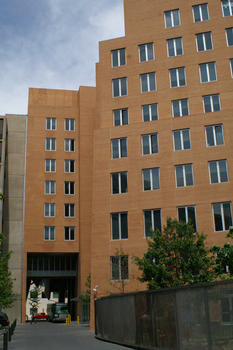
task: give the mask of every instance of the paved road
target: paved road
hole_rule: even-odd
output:
[[[72,322],[71,324],[67,325],[63,323],[38,322],[31,325],[30,323],[22,324],[18,324],[16,328],[11,342],[8,343],[8,350],[80,350],[125,350],[129,348],[109,343],[98,340],[94,337],[94,332],[89,330],[89,327],[82,325],[78,326],[76,322]]]

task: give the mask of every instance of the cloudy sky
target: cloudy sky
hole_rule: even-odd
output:
[[[95,86],[95,64],[98,60],[98,41],[124,36],[124,23],[123,0],[0,0],[0,115],[9,114],[27,114],[28,92],[29,87],[76,90],[82,85]]]

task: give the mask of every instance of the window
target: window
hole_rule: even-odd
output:
[[[190,223],[193,227],[195,232],[196,232],[196,221],[195,206],[185,206],[181,207],[178,207],[178,220],[186,223]]]
[[[64,227],[64,240],[67,241],[74,241],[75,237],[75,227],[71,226],[73,227],[67,226],[69,227]]]
[[[66,118],[65,121],[65,131],[74,131],[75,129],[75,121],[74,119],[70,119]]]
[[[45,162],[45,171],[48,172],[55,172],[56,170],[56,160],[54,159],[46,159]]]
[[[153,43],[149,43],[145,44],[139,45],[139,56],[140,62],[151,61],[149,60],[154,60],[154,47]]]
[[[55,194],[55,181],[45,181],[45,194]]]
[[[144,210],[144,227],[145,237],[150,237],[151,235],[151,230],[154,231],[158,230],[157,229],[161,231],[162,228],[161,223],[161,209],[153,209],[149,210]]]
[[[71,181],[65,181],[64,184],[64,191],[65,195],[74,195],[75,193],[75,182]]]
[[[121,172],[117,173],[113,173],[111,174],[112,190],[112,194],[119,194],[126,193],[128,192],[127,183],[127,172]]]
[[[217,183],[228,182],[227,162],[226,160],[219,160],[217,161],[209,161],[209,167],[210,183],[213,184]]]
[[[232,226],[232,214],[231,203],[229,202],[225,202],[223,203],[216,203],[212,204],[213,212],[214,215],[215,231],[225,231],[229,230],[229,227]]]
[[[179,187],[184,187],[193,186],[193,171],[192,164],[185,164],[183,165],[179,165],[175,166],[176,180],[176,186]]]
[[[199,51],[197,52],[211,50],[213,49],[212,36],[211,32],[204,32],[206,33],[202,33],[196,34],[197,51]]]
[[[48,240],[51,241],[55,240],[55,227],[53,226],[45,226],[44,229],[44,240]]]
[[[181,37],[179,38],[169,39],[167,40],[167,44],[168,56],[170,57],[174,56],[183,55],[183,50],[182,39]]]
[[[46,130],[56,130],[56,118],[46,118]]]
[[[112,60],[112,67],[117,67],[121,66],[126,65],[126,52],[125,48],[121,48],[123,49],[112,50],[111,52]]]
[[[112,240],[128,239],[128,214],[127,212],[123,212],[121,213],[112,213],[111,216],[111,222]]]
[[[74,217],[75,215],[75,204],[67,203],[65,204],[64,205],[64,216],[67,217]]]
[[[174,87],[178,87],[185,86],[186,84],[185,72],[185,68],[183,67],[179,67],[181,68],[177,68],[171,69],[169,70],[170,74],[170,84],[172,88]]]
[[[233,57],[231,60],[230,58],[230,63],[231,75],[233,78]]]
[[[157,103],[153,103],[155,104],[143,105],[142,108],[143,120],[144,122],[149,121],[158,120],[158,105]]]
[[[172,107],[173,117],[178,117],[185,116],[189,115],[189,112],[188,99],[180,99],[182,100],[178,100],[172,101]]]
[[[44,206],[44,216],[47,217],[55,217],[55,203],[45,203]]]
[[[127,138],[121,138],[119,139],[113,139],[111,140],[112,152],[112,158],[114,159],[123,158],[127,157]]]
[[[213,95],[203,96],[204,112],[206,113],[211,112],[220,111],[220,99],[219,94],[215,94]]]
[[[177,130],[173,131],[174,149],[175,151],[191,149],[190,132],[190,130],[188,129],[184,129],[182,130]]]
[[[159,168],[153,168],[151,169],[144,169],[142,170],[143,180],[143,189],[144,191],[148,191],[160,189],[160,181],[159,172]]]
[[[56,138],[46,138],[46,151],[55,151],[56,149]]]
[[[64,141],[64,145],[65,151],[72,152],[70,151],[74,151],[74,139],[65,139]]]
[[[205,126],[206,136],[206,142],[208,147],[215,146],[223,145],[224,143],[223,128],[221,124],[217,125]]]
[[[150,72],[152,73],[141,74],[141,91],[142,93],[146,92],[155,91],[156,89],[156,77],[155,72]]]
[[[207,82],[216,81],[217,79],[216,73],[215,62],[211,62],[209,63],[200,64],[199,66],[200,70],[201,83]]]
[[[228,46],[232,46],[233,44],[233,27],[229,28],[227,28],[226,31],[227,42]]]
[[[127,125],[128,123],[128,108],[125,108],[123,109],[114,110],[113,113],[113,122],[114,126],[118,126]]]
[[[222,5],[222,9],[223,15],[224,17],[231,16],[233,15],[233,0],[223,0],[221,1]]]
[[[153,154],[158,153],[158,135],[157,133],[153,133],[153,134],[142,135],[142,151],[143,155]]]
[[[112,83],[113,87],[113,97],[127,96],[127,78],[120,78],[118,79],[113,79]]]
[[[169,28],[181,25],[180,24],[180,20],[179,9],[174,9],[176,10],[167,11],[164,13],[165,19],[165,27],[168,28]]]
[[[193,6],[193,12],[194,22],[201,22],[207,20],[209,20],[208,5],[209,4],[206,3],[202,4]]]
[[[114,280],[127,280],[128,278],[128,256],[124,255],[119,256],[115,255],[117,256],[112,256],[110,257],[111,265],[111,279]]]

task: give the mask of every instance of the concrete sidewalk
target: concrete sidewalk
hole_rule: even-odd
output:
[[[70,324],[68,325],[62,323],[38,322],[33,324],[28,323],[24,324],[18,324],[12,337],[12,341],[8,343],[8,350],[55,350],[121,350],[126,350],[128,348],[114,344],[101,341],[96,339],[94,335],[94,331],[90,331],[89,326],[85,325],[79,325],[79,327],[75,321]]]

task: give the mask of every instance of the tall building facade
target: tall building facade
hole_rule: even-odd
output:
[[[146,288],[137,281],[138,271],[132,260],[132,256],[142,256],[146,250],[150,229],[161,229],[168,217],[191,222],[196,230],[207,234],[207,245],[224,244],[226,234],[232,224],[233,177],[232,102],[233,80],[233,27],[232,23],[233,7],[231,0],[186,1],[178,0],[124,0],[125,36],[99,43],[99,61],[96,66],[96,88],[82,87],[77,91],[30,89],[27,128],[25,202],[22,278],[22,320],[25,318],[26,295],[31,281],[38,283],[43,278],[47,295],[52,291],[59,292],[61,301],[66,296],[70,300],[85,291],[87,278],[91,272],[92,327],[94,323],[94,312],[93,299],[112,293],[139,290]],[[76,304],[70,303],[74,314],[78,312]]]

